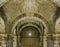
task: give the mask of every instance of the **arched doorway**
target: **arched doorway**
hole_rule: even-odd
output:
[[[37,17],[31,17],[27,16],[25,17],[24,17],[20,19],[17,21],[16,22],[13,27],[12,29],[12,33],[14,34],[12,34],[14,37],[13,47],[36,47],[34,46],[39,47],[47,47],[47,43],[46,39],[47,41],[48,31],[48,27],[45,22],[42,22],[44,21]],[[13,31],[14,31],[14,32],[13,33]],[[43,44],[44,44],[44,45],[43,46]]]
[[[36,28],[32,26],[27,26],[29,27],[24,27],[26,28],[22,29],[22,32],[20,34],[20,41],[21,47],[39,47],[40,39],[40,33]]]
[[[60,17],[56,19],[55,24],[55,32],[54,37],[55,35],[54,44],[55,42],[54,46],[57,47],[55,46],[59,47],[60,45],[60,36],[59,38],[60,34]]]

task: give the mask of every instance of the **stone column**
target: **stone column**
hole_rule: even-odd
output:
[[[14,36],[13,41],[13,47],[17,47],[17,36]]]
[[[46,29],[44,31],[43,42],[43,47],[47,47],[47,34],[48,36]]]
[[[58,47],[58,38],[56,38],[54,47]]]
[[[6,37],[6,34],[2,34],[2,42],[1,40],[2,46],[0,47],[6,47],[6,39],[5,41]]]
[[[14,31],[12,35],[13,35],[13,47],[17,47],[17,40],[16,29],[14,29]]]

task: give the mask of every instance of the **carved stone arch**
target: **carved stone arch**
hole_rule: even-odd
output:
[[[60,8],[58,6],[57,9],[55,16],[53,18],[55,25],[54,23],[55,27],[54,25],[55,29],[56,29],[57,24],[59,24],[60,16]]]
[[[54,42],[56,39],[56,32],[55,31],[57,19],[58,19],[60,14],[59,15],[60,11],[60,8],[58,6],[54,15],[53,14],[51,21],[50,20],[50,24],[51,36],[51,40],[53,45],[54,43]]]
[[[16,36],[17,38],[16,33],[18,34],[16,29],[17,25],[19,26],[23,25],[21,24],[26,24],[26,22],[28,27],[29,25],[32,26],[33,25],[35,28],[36,26],[33,24],[31,23],[34,23],[40,26],[42,25],[44,26],[45,30],[44,28],[44,38],[43,42],[44,40],[43,44],[44,43],[43,47],[47,47],[47,40],[46,42],[48,35],[49,29],[48,22],[45,22],[48,20],[44,21],[43,18],[44,20],[43,16],[42,19],[37,16],[38,17],[34,16],[29,17],[31,16],[24,16],[24,17],[17,19],[19,20],[14,21],[14,23],[12,24],[12,28],[11,32],[12,30],[12,35],[15,39],[13,45],[14,43],[14,47],[17,47],[16,42],[17,42],[16,39],[17,39]],[[19,24],[20,25],[18,25],[18,24]],[[26,25],[24,25],[24,26],[25,26]],[[39,27],[37,27],[37,28],[38,28]],[[19,37],[19,36],[18,35],[18,37]],[[32,24],[32,25],[31,25],[31,24]],[[40,25],[40,24],[41,24],[41,25]]]
[[[48,29],[46,30],[49,30],[49,26],[48,22],[45,18],[40,15],[35,13],[33,17],[37,17],[37,18],[42,19],[40,20],[44,22],[42,22]],[[12,26],[13,28],[17,25],[18,21],[22,20],[20,19],[27,16],[26,15],[25,13],[19,16],[12,22]],[[30,17],[29,15],[28,17]],[[15,25],[15,26],[14,27],[14,25]]]
[[[3,22],[5,30],[6,31],[8,29],[6,28],[7,22],[7,18],[4,12],[3,7],[0,7],[0,16],[1,22]],[[2,27],[3,27],[3,26],[2,25]],[[5,32],[5,33],[6,33],[7,32]]]
[[[5,33],[5,24],[4,20],[0,15],[0,28],[1,26],[0,30],[2,31],[0,31],[1,33]]]
[[[55,40],[55,45],[60,46],[58,45],[60,42],[59,43],[60,39],[60,36],[59,38],[60,34],[60,13],[57,19],[56,17],[55,26],[54,25],[55,29],[55,34],[54,35],[55,37],[54,42]],[[57,43],[56,44],[56,42],[57,42]]]
[[[12,28],[13,26],[16,22],[17,21],[19,21],[17,20],[26,16],[26,13],[22,13],[24,14],[21,14],[17,17],[16,18],[12,23]]]
[[[50,26],[51,34],[55,33],[55,28],[56,20],[58,19],[60,11],[60,8],[58,6],[54,15],[53,15],[50,21]],[[51,28],[51,26],[52,26],[52,27]],[[52,38],[52,40],[53,40],[53,39]]]
[[[7,33],[8,29],[7,25],[8,27],[7,17],[4,11],[3,7],[0,7],[0,16],[3,20],[5,25],[5,33]]]
[[[58,33],[60,33],[60,17],[56,20],[55,27],[55,31],[56,35]]]

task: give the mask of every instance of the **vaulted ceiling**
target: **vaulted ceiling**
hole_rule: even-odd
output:
[[[51,18],[51,16],[52,18],[54,14],[55,14],[57,6],[56,5],[52,0],[2,0],[4,1],[0,0],[2,5],[0,5],[1,7],[3,4],[3,8],[5,13],[7,17],[10,22],[14,20],[17,16],[19,16],[24,13],[26,13],[27,16],[31,16],[35,14],[33,13],[36,13],[42,16],[47,20],[49,21]]]

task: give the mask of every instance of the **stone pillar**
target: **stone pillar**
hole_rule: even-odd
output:
[[[60,34],[55,34],[56,39],[55,39],[54,43],[54,47],[60,47],[59,44],[60,46],[59,41],[60,43]]]
[[[58,38],[56,38],[54,47],[58,47],[59,46],[58,43]]]
[[[6,37],[6,34],[1,34],[2,36],[1,47],[6,47],[6,39],[5,41]]]
[[[46,29],[44,31],[43,42],[43,47],[47,47],[47,34],[48,36]]]
[[[13,47],[13,39],[10,33],[8,36],[7,34],[7,40],[6,47]]]
[[[46,36],[44,36],[43,45],[43,47],[47,47],[47,41]]]
[[[13,47],[17,47],[17,36],[14,36],[13,41]]]
[[[13,37],[13,47],[17,47],[17,40],[16,29],[14,29],[14,31],[12,35]]]

